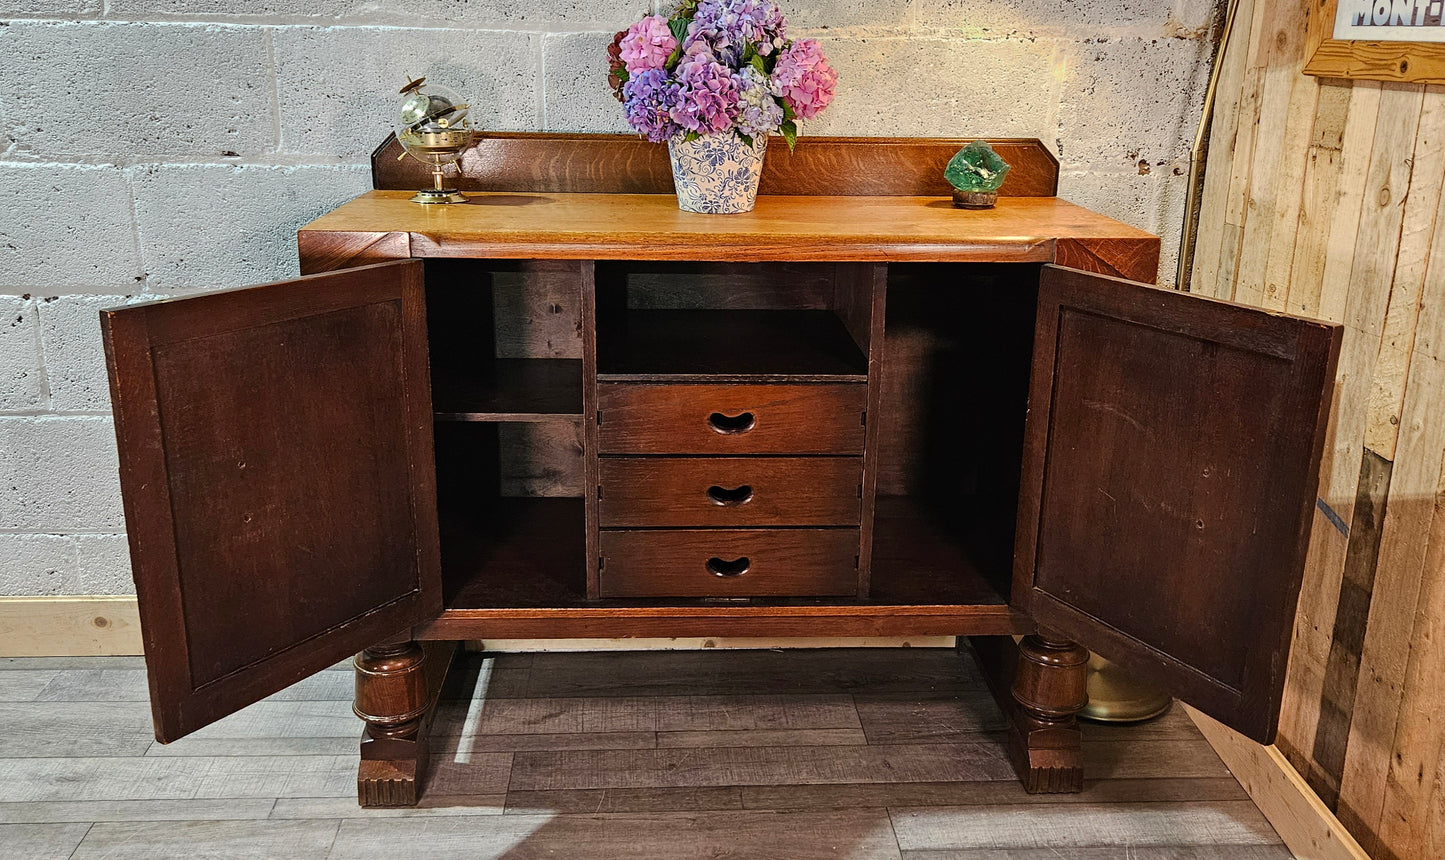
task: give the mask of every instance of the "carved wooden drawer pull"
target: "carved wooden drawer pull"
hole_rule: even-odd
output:
[[[745,484],[733,489],[729,489],[716,485],[709,487],[706,493],[713,504],[725,507],[736,507],[750,503],[753,498],[753,487]]]
[[[714,412],[708,418],[708,423],[712,430],[722,435],[738,435],[751,431],[756,426],[756,418],[753,412],[744,412],[736,416],[729,416],[720,412]]]
[[[710,558],[706,564],[707,570],[717,576],[727,578],[738,577],[748,572],[750,568],[750,560],[746,555],[735,560],[727,561],[718,557]]]

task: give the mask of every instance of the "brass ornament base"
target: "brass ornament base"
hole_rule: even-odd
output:
[[[1167,693],[1127,675],[1119,666],[1091,652],[1088,665],[1087,687],[1089,702],[1077,716],[1096,722],[1128,723],[1145,721],[1162,715],[1170,709],[1173,700]]]
[[[411,198],[410,202],[425,204],[440,204],[463,203],[468,199],[461,193],[454,189],[425,189],[419,191]]]
[[[968,192],[955,189],[953,193],[953,205],[957,208],[979,210],[993,208],[996,204],[998,197],[998,192]]]

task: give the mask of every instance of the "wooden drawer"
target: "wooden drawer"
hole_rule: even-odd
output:
[[[863,452],[866,384],[652,384],[608,383],[599,385],[600,451],[611,454],[859,454]]]
[[[857,595],[858,584],[856,562],[859,549],[858,529],[730,529],[726,530],[609,531],[601,532],[601,597],[608,598],[669,597],[834,596]]]
[[[734,457],[730,458],[605,458],[600,461],[600,522],[602,527],[703,527],[828,526],[859,525],[863,460],[853,457]]]

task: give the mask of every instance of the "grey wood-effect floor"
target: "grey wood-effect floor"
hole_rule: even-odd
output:
[[[1079,795],[1027,796],[1004,758],[1002,719],[971,662],[949,650],[877,650],[471,655],[451,674],[434,730],[434,766],[422,807],[412,810],[361,810],[354,799],[359,723],[349,711],[353,677],[347,667],[335,667],[173,745],[161,746],[151,738],[143,664],[138,658],[0,659],[0,858],[47,858],[491,858],[895,858],[902,860],[1106,860],[1284,860],[1290,853],[1181,710],[1136,727],[1086,726],[1087,788]]]

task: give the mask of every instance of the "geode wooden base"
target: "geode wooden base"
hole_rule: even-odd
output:
[[[976,210],[989,209],[995,206],[999,197],[998,192],[968,192],[955,189],[952,194],[953,204],[956,208]]]

